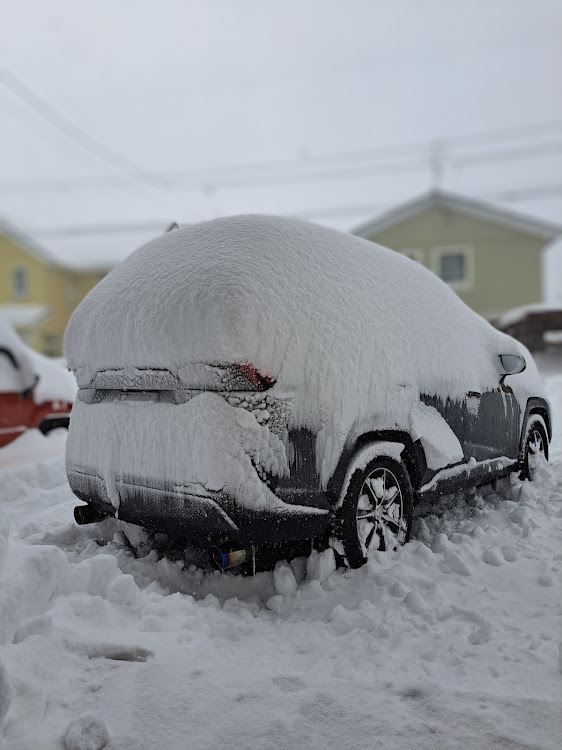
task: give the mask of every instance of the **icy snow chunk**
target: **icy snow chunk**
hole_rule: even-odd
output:
[[[120,574],[116,558],[108,554],[101,554],[92,558],[88,561],[90,566],[91,574],[87,592],[93,596],[97,595],[105,598],[107,594],[109,584]]]
[[[457,553],[449,547],[446,547],[444,551],[444,557],[445,561],[453,571],[461,575],[468,576],[472,575],[470,569]]]
[[[483,558],[486,563],[493,565],[498,567],[501,566],[503,561],[499,551],[493,547],[489,547],[484,550],[483,554]]]
[[[125,574],[119,576],[111,581],[108,587],[107,594],[107,599],[113,603],[128,606],[135,604],[139,595],[139,590],[133,576],[129,574]]]
[[[29,637],[33,635],[38,635],[45,636],[52,630],[53,626],[52,618],[48,614],[44,614],[29,618],[21,623],[14,637],[13,642],[17,644]]]
[[[421,595],[418,591],[410,590],[406,595],[404,599],[404,604],[415,613],[427,619],[429,618],[427,610],[426,605]]]
[[[269,610],[277,614],[280,614],[284,603],[284,596],[280,594],[276,594],[268,599],[266,602],[266,605]]]
[[[438,532],[433,538],[431,544],[431,548],[434,553],[438,553],[443,552],[449,543],[449,541],[446,534],[442,532]]]
[[[461,461],[464,456],[460,442],[445,420],[436,409],[419,401],[412,409],[410,413],[410,433],[414,441],[419,439],[424,449],[428,468],[436,470]]]
[[[548,574],[544,573],[539,576],[538,581],[540,585],[546,587],[550,587],[554,585],[554,581],[553,577]]]
[[[66,750],[102,750],[107,744],[109,740],[109,735],[105,723],[98,717],[91,713],[89,713],[70,723],[66,731],[64,739]]]
[[[389,593],[393,596],[397,598],[403,598],[407,593],[407,589],[401,581],[395,581],[390,588]]]
[[[505,560],[509,562],[512,562],[516,560],[518,556],[517,550],[515,546],[510,544],[506,544],[501,547],[501,550]]]
[[[9,529],[8,524],[3,515],[0,508],[0,581],[2,577],[3,566],[7,550],[8,545],[8,541]]]
[[[530,522],[531,516],[530,510],[526,506],[522,506],[515,509],[511,515],[510,518],[511,521],[524,527],[528,526]]]
[[[1,661],[0,664],[0,742],[1,740],[1,735],[2,725],[11,703],[12,695],[12,691],[8,682],[6,671]]]
[[[480,645],[487,642],[491,639],[493,630],[492,624],[489,622],[484,622],[482,625],[470,633],[467,638],[468,642],[472,645]]]
[[[336,562],[333,549],[329,548],[319,553],[315,550],[312,551],[307,562],[307,578],[310,580],[316,580],[323,583],[336,569]]]
[[[295,576],[291,567],[286,561],[277,563],[275,567],[273,574],[276,591],[283,596],[289,596],[295,593],[298,587],[298,586]]]

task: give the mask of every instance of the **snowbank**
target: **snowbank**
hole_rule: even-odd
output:
[[[378,415],[377,425],[408,429],[411,409],[421,393],[462,397],[469,391],[484,391],[499,384],[498,354],[522,354],[522,346],[498,331],[463,304],[449,287],[426,269],[399,254],[359,238],[298,221],[264,216],[239,216],[185,227],[157,238],[135,252],[98,284],[77,308],[66,331],[65,352],[81,387],[88,387],[99,370],[129,368],[167,369],[181,380],[192,363],[249,363],[276,381],[275,392],[294,395],[293,422],[318,433],[318,467],[324,484],[328,481],[352,428]],[[532,363],[526,377],[536,377],[535,391],[541,391]]]
[[[391,553],[380,553],[359,571],[336,570],[332,550],[278,565],[273,573],[250,578],[206,572],[151,552],[134,556],[123,533],[134,531],[112,519],[87,528],[63,522],[75,502],[65,482],[61,462],[4,473],[0,497],[12,525],[9,588],[0,590],[0,601],[19,601],[1,612],[11,623],[0,652],[13,698],[3,725],[7,748],[57,746],[67,736],[67,747],[88,747],[88,741],[126,748],[163,746],[170,750],[215,748],[228,743],[251,750],[365,746],[366,737],[377,737],[382,747],[398,750],[414,748],[484,747],[557,749],[559,744],[560,674],[558,670],[560,553],[559,549],[562,467],[539,466],[535,483],[513,480],[428,507],[415,518],[412,543]]]

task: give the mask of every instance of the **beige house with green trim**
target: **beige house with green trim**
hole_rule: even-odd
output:
[[[23,234],[3,221],[0,225],[0,316],[11,324],[29,346],[49,356],[62,356],[63,337],[70,315],[81,300],[110,269],[104,268],[77,270],[65,266]]]
[[[355,229],[353,234],[388,247],[407,256],[431,269],[452,287],[466,304],[487,319],[493,321],[512,308],[543,301],[542,256],[544,248],[562,234],[562,227],[460,196],[439,191],[433,191],[417,199],[402,205]]]

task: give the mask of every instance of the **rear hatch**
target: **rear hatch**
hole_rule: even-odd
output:
[[[91,372],[83,370],[77,374],[80,387],[72,415],[67,450],[67,471],[100,478],[109,501],[118,509],[123,495],[119,486],[129,484],[172,492],[190,492],[201,495],[220,492],[246,507],[264,508],[276,506],[281,502],[263,482],[268,475],[283,477],[288,472],[285,446],[290,400],[270,392],[274,382],[248,365],[195,364],[186,366],[175,375],[170,370],[132,367]]]

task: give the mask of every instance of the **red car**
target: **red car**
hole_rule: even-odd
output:
[[[75,388],[72,375],[61,365],[28,349],[14,332],[6,324],[0,324],[0,447],[8,444],[28,429],[37,428],[44,434],[55,428],[68,426]]]

